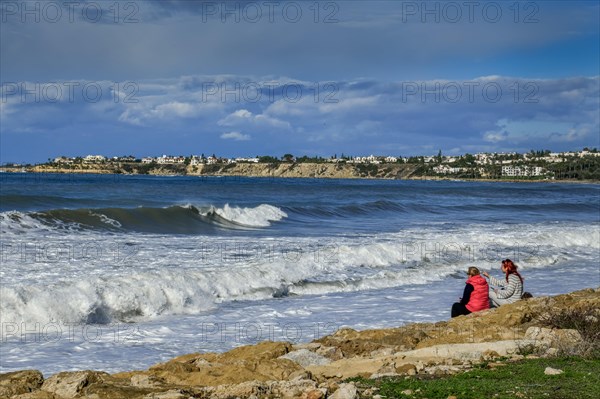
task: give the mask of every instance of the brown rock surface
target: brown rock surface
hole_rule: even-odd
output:
[[[43,382],[41,389],[65,398],[73,398],[79,395],[83,390],[85,388],[92,384],[104,383],[108,379],[110,379],[110,375],[104,372],[86,371],[78,371],[76,372],[62,372],[54,375]]]
[[[238,384],[242,382],[255,380],[259,381],[280,380],[287,379],[289,375],[303,369],[296,363],[287,359],[278,359],[292,350],[291,343],[281,342],[270,342],[266,341],[255,345],[239,347],[222,354],[198,354],[181,356],[165,363],[156,365],[150,368],[149,373],[158,380],[171,384],[189,386],[212,386],[226,384]]]
[[[10,397],[12,398],[10,399],[63,399],[49,392],[39,390],[31,392]]]
[[[0,374],[0,397],[8,397],[19,394],[28,393],[38,389],[43,384],[43,376],[38,370],[23,370],[25,371],[9,372],[11,373]]]
[[[489,342],[503,340],[523,339],[528,328],[532,326],[539,326],[549,310],[566,309],[600,309],[600,289],[586,289],[569,294],[552,297],[540,297],[518,302],[498,308],[475,313],[438,323],[419,323],[397,328],[373,330],[357,331],[350,329],[341,329],[332,335],[316,340],[324,346],[340,348],[345,357],[366,356],[374,351],[389,348],[396,352],[428,347],[442,344]]]

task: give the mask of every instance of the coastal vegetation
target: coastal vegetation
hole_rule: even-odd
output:
[[[360,390],[375,393],[384,398],[415,398],[446,399],[450,398],[471,399],[492,398],[503,399],[526,398],[583,399],[592,399],[600,397],[600,358],[589,359],[576,357],[533,358],[515,361],[505,360],[483,363],[468,372],[450,376],[417,378],[389,377],[376,380],[360,378],[351,379]],[[564,371],[558,375],[547,375],[543,372],[548,368]]]
[[[556,345],[555,354],[548,357],[534,345],[525,345],[520,348],[516,358],[502,357],[480,363],[467,372],[451,375],[417,375],[411,378],[401,377],[386,377],[378,379],[371,379],[359,377],[349,379],[345,382],[354,382],[360,390],[378,394],[382,397],[445,399],[453,397],[462,399],[497,398],[542,398],[546,397],[570,399],[600,398],[600,320],[597,309],[584,307],[558,309],[546,313],[540,317],[541,325],[552,330],[573,330],[578,332],[582,338],[577,343],[571,342],[567,345]],[[546,370],[559,370],[560,372],[550,372]]]

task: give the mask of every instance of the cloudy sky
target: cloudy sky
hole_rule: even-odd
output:
[[[214,154],[223,156],[294,155],[424,155],[490,151],[569,150],[600,146],[599,76],[600,12],[599,1],[468,2],[356,1],[134,1],[0,1],[0,82],[0,162],[41,162],[51,157],[96,154],[111,155]]]

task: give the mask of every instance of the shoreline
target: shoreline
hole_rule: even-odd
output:
[[[23,171],[21,168],[0,168],[0,176],[5,173],[13,174],[60,175],[101,175],[124,176],[147,176],[170,177],[230,177],[234,178],[247,177],[292,179],[296,178],[313,179],[342,179],[375,180],[435,181],[458,182],[479,182],[502,183],[555,183],[578,184],[600,184],[600,180],[548,179],[524,179],[470,178],[427,176],[418,176],[409,171],[408,175],[404,177],[398,177],[398,170],[393,170],[397,174],[392,177],[389,173],[379,176],[374,176],[344,173],[326,173],[330,168],[323,169],[322,165],[332,165],[330,164],[308,164],[310,169],[322,169],[321,173],[310,172],[306,174],[300,173],[287,173],[280,170],[276,173],[234,173],[227,173],[230,169],[216,168],[198,173],[189,171],[189,167],[185,169],[181,168],[175,171],[169,168],[152,169],[152,173],[124,173],[120,170],[112,170],[104,168],[82,169],[76,169],[37,167],[27,169]],[[271,164],[255,164],[263,166],[260,171],[274,170]],[[297,164],[291,164],[293,169]]]
[[[600,288],[591,288],[549,297],[538,297],[444,321],[428,323],[414,323],[399,327],[358,331],[346,328],[304,344],[264,341],[257,344],[238,347],[223,353],[190,353],[152,366],[145,370],[129,371],[110,374],[98,371],[59,372],[46,378],[37,370],[25,370],[0,374],[0,397],[20,399],[113,398],[163,398],[167,399],[206,398],[323,398],[336,396],[335,392],[348,389],[356,393],[347,397],[358,398],[357,386],[348,379],[358,378],[376,380],[383,378],[398,378],[405,379],[439,377],[462,373],[492,362],[513,361],[526,358],[553,357],[566,347],[582,344],[582,335],[575,330],[549,329],[544,322],[550,308],[556,313],[572,311],[597,312],[600,307]],[[359,397],[373,397],[366,392],[361,392]]]

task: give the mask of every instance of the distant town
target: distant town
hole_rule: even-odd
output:
[[[270,156],[238,157],[234,158],[220,157],[216,155],[170,155],[138,157],[132,155],[108,157],[101,155],[89,155],[77,157],[60,156],[38,165],[5,164],[2,171],[8,171],[12,168],[22,168],[22,171],[40,171],[39,167],[33,170],[32,166],[45,167],[44,171],[55,169],[76,171],[103,169],[111,170],[115,173],[127,173],[146,174],[153,169],[160,168],[174,171],[194,173],[201,167],[215,171],[215,168],[205,168],[209,165],[221,166],[219,171],[230,170],[232,166],[243,164],[266,164],[270,165],[293,164],[329,164],[354,166],[359,176],[372,177],[380,177],[379,168],[392,165],[412,165],[411,177],[506,179],[554,180],[559,179],[592,180],[600,180],[600,152],[595,148],[585,148],[579,151],[563,152],[558,153],[547,150],[531,151],[527,153],[482,153],[445,156],[440,149],[437,155],[404,157],[400,156],[364,156],[334,155],[328,158],[320,157],[298,156],[286,154],[280,157]],[[180,168],[168,169],[176,165]]]

